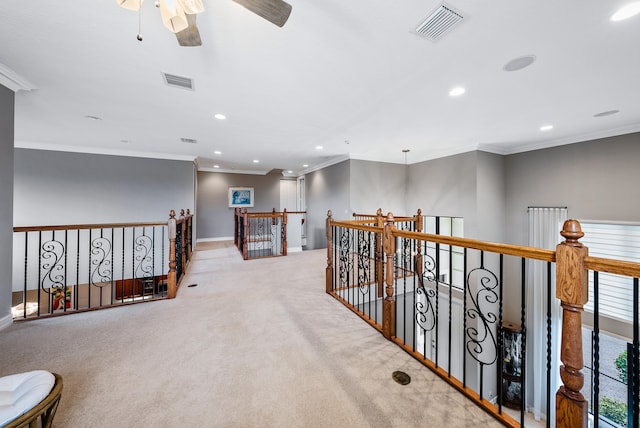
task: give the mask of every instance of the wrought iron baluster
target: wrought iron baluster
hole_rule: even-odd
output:
[[[477,322],[475,326],[466,326],[466,349],[470,356],[480,364],[480,386],[479,391],[480,399],[484,398],[483,388],[484,380],[484,367],[495,363],[497,359],[497,341],[493,331],[498,318],[492,311],[483,311],[482,303],[495,304],[498,300],[498,295],[495,290],[500,282],[496,275],[484,267],[484,251],[480,251],[480,267],[469,270],[466,281],[472,306],[466,310],[466,317]],[[474,274],[478,274],[477,289],[475,295],[471,294],[471,281]]]
[[[551,372],[552,368],[551,364],[552,360],[552,316],[551,312],[552,304],[552,276],[551,272],[552,267],[551,262],[547,262],[547,341],[546,367],[547,371],[546,376],[547,380],[546,391],[546,409],[547,414],[546,423],[546,427],[550,428],[551,424],[551,407],[552,403],[551,396],[552,398],[551,389]]]
[[[28,290],[28,251],[29,233],[25,231],[24,235],[25,239],[25,245],[24,274],[23,297],[23,318],[27,317]],[[39,308],[38,311],[39,313]]]
[[[634,310],[633,319],[633,343],[631,356],[632,360],[632,402],[630,403],[632,408],[630,412],[632,415],[629,425],[635,427],[640,426],[640,338],[639,327],[640,329],[639,313],[640,297],[639,282],[639,278],[633,278],[633,306]]]
[[[463,285],[463,326],[462,337],[466,337],[467,327],[467,297],[470,290],[468,289],[469,285],[467,281]],[[463,387],[466,388],[467,384],[466,385],[467,364],[466,366],[467,353],[465,350],[463,353]],[[465,246],[464,251],[463,272],[466,278],[468,277],[467,266],[468,249]]]
[[[520,409],[520,422],[521,426],[524,426],[525,417],[526,389],[526,363],[526,337],[527,333],[525,325],[526,317],[526,259],[522,256],[521,263],[521,328],[522,334],[521,349],[522,359],[521,366],[524,368],[521,370],[522,382],[521,386]]]
[[[81,241],[80,237],[81,233],[81,230],[77,230],[76,233],[76,272],[74,290],[75,288],[74,297],[74,305],[76,309],[79,309],[79,300],[80,278],[80,245]]]

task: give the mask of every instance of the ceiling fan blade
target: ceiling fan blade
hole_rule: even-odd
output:
[[[188,24],[187,28],[175,34],[180,46],[201,46],[202,42],[200,36],[199,31],[196,25],[196,14],[186,14]]]
[[[232,0],[250,11],[278,26],[281,27],[285,24],[290,14],[292,9],[291,5],[282,0]]]

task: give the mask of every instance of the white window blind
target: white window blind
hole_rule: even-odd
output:
[[[589,255],[626,261],[640,262],[640,225],[632,224],[612,224],[589,222],[581,222],[582,229],[585,235],[580,241],[589,248]],[[633,318],[633,278],[601,272],[599,276],[599,311],[601,315],[632,322]],[[594,300],[593,291],[593,272],[589,272],[589,302],[585,306],[585,310],[594,312],[593,304]]]

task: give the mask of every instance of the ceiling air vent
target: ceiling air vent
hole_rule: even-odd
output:
[[[162,75],[165,82],[168,86],[178,87],[183,89],[194,90],[194,83],[192,79],[185,77],[162,72]]]
[[[451,7],[444,4],[441,4],[422,22],[418,26],[415,31],[421,36],[430,40],[435,41],[439,40],[442,36],[452,29],[456,25],[464,19],[463,15]]]
[[[196,144],[197,142],[197,140],[196,139],[186,138],[180,138],[181,142],[185,143]]]

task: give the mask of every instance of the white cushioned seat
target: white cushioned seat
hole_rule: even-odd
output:
[[[9,422],[14,420],[28,412],[49,395],[56,381],[54,374],[43,370],[32,371],[1,377],[0,378],[0,426],[3,426]]]

